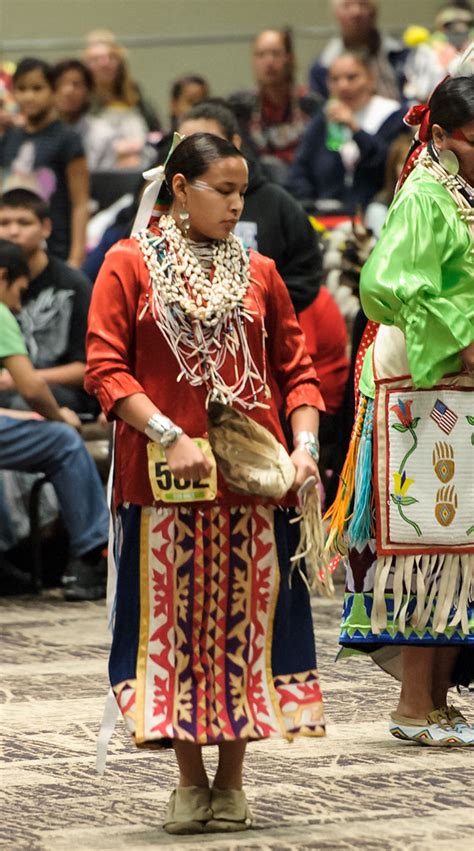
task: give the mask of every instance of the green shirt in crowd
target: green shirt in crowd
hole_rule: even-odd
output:
[[[28,354],[19,324],[14,316],[8,308],[4,304],[0,303],[0,366],[2,366],[4,359],[14,355],[26,355]]]

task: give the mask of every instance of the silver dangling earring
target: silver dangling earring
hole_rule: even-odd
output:
[[[444,149],[439,154],[439,161],[442,167],[452,176],[456,176],[459,172],[460,165],[457,157],[455,153],[448,149]]]
[[[187,210],[183,209],[179,214],[179,218],[181,223],[181,229],[184,236],[187,238],[190,227],[190,215]]]

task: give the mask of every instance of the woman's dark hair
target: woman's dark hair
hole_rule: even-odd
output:
[[[446,132],[450,133],[474,120],[474,77],[458,77],[445,79],[434,91],[429,101],[430,113],[430,132],[434,124],[441,126]]]
[[[208,91],[209,85],[206,79],[198,75],[186,75],[174,81],[171,88],[171,99],[175,100],[180,97],[185,87],[189,85],[200,85]]]
[[[27,260],[23,251],[20,247],[13,243],[4,239],[0,239],[0,269],[4,270],[8,286],[12,285],[16,280],[22,277],[30,278],[30,273]]]
[[[287,68],[288,83],[294,84],[296,67],[295,66],[295,58],[294,49],[293,32],[290,27],[286,27],[279,31],[282,39],[282,43],[285,51],[289,57],[289,62]]]
[[[281,30],[282,39],[285,50],[288,54],[293,54],[294,52],[293,36],[293,32],[291,28],[287,27]]]
[[[24,57],[18,64],[12,78],[14,86],[17,86],[21,78],[27,74],[34,71],[40,71],[43,76],[50,87],[53,88],[54,84],[54,75],[52,66],[44,60],[34,57]]]
[[[81,60],[73,58],[60,61],[52,68],[53,74],[54,86],[57,87],[59,79],[68,71],[77,71],[82,75],[84,83],[90,93],[94,88],[94,81],[92,73],[89,69]]]
[[[216,122],[220,127],[227,140],[231,142],[233,137],[240,133],[238,122],[233,112],[225,100],[220,98],[209,98],[192,107],[185,115],[180,118],[178,126],[188,120],[207,120]]]
[[[184,139],[177,147],[171,156],[165,168],[165,178],[168,189],[172,194],[172,180],[175,175],[181,173],[190,182],[198,178],[205,173],[213,162],[222,159],[238,156],[243,158],[242,154],[231,142],[209,133],[197,133]]]

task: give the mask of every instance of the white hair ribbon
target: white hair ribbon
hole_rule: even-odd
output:
[[[133,234],[147,227],[163,182],[165,178],[165,173],[164,166],[162,165],[143,172],[143,179],[149,183],[144,190],[132,228],[132,234]]]
[[[172,143],[164,164],[143,172],[143,177],[148,183],[143,193],[135,219],[133,224],[131,233],[133,234],[143,229],[148,227],[152,213],[162,185],[165,178],[165,169],[169,159],[176,148],[185,137],[176,132],[174,132]]]

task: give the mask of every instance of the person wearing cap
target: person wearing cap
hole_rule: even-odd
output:
[[[408,100],[416,103],[426,100],[437,84],[443,80],[449,72],[450,66],[473,39],[474,29],[474,15],[472,4],[467,0],[450,1],[441,7],[436,15],[434,31],[428,40],[418,46],[410,55],[407,61],[406,70],[407,81],[404,90],[405,95]]]

